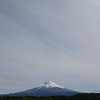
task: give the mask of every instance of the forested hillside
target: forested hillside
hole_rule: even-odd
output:
[[[94,93],[89,94],[85,93],[86,94],[80,94],[72,96],[59,96],[45,97],[10,97],[12,96],[6,97],[0,97],[0,100],[100,100],[100,94]]]

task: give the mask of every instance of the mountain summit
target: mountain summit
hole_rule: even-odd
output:
[[[34,88],[24,91],[16,93],[7,94],[6,96],[71,96],[79,93],[79,92],[68,89],[56,84],[57,83],[55,83],[51,81],[47,82],[46,82],[42,85],[38,87]]]
[[[55,82],[49,81],[47,82],[46,82],[40,87],[51,88],[65,88],[61,86],[54,83]]]

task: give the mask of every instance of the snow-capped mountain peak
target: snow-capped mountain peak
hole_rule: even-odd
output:
[[[62,95],[65,96],[63,95],[68,96],[74,95],[79,93],[79,92],[68,89],[54,83],[55,82],[50,81],[48,82],[46,82],[41,86],[27,90],[20,92],[7,94],[6,96],[58,96],[56,95],[60,96]]]
[[[49,82],[45,82],[41,87],[50,88],[65,88],[61,86],[56,84],[57,83],[55,83],[51,81],[47,81]]]

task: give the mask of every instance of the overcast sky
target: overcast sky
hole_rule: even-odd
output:
[[[38,86],[42,84],[46,81],[52,81],[67,88],[79,91],[86,92],[100,92],[100,9],[99,4],[100,6],[100,0],[42,0],[0,0],[0,93],[7,93],[16,92],[32,88]]]

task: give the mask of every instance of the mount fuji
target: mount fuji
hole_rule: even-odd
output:
[[[8,94],[5,96],[71,96],[77,94],[81,93],[80,92],[74,91],[63,87],[54,83],[55,82],[50,81],[48,82],[46,82],[41,86],[34,88],[24,91],[15,93]]]

